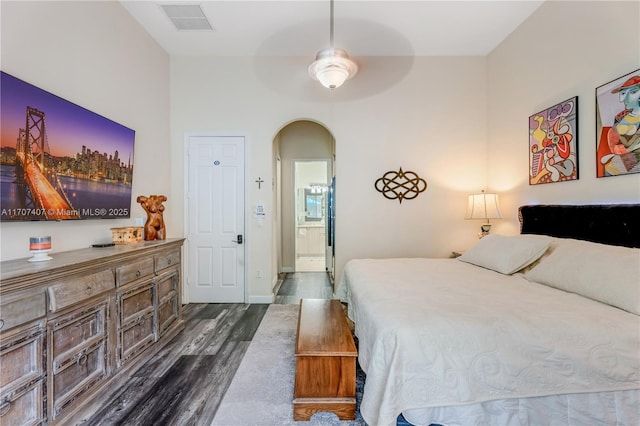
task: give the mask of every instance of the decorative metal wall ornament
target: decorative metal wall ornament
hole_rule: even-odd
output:
[[[418,176],[415,172],[410,171],[404,172],[400,166],[399,171],[388,171],[380,178],[376,180],[375,185],[376,190],[382,193],[385,198],[393,200],[397,198],[401,204],[404,199],[410,200],[417,197],[422,192],[426,190],[427,186],[427,182]]]

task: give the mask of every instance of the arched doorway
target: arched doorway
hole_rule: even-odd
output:
[[[328,213],[329,205],[330,159],[293,159],[294,177],[294,209],[295,219],[294,230],[295,238],[294,251],[296,272],[323,272],[327,270],[326,265],[327,261],[326,248],[328,244],[327,234],[329,226]]]
[[[334,176],[335,144],[333,136],[323,125],[307,120],[297,120],[283,127],[274,139],[274,175],[276,179],[275,203],[276,225],[275,235],[278,273],[285,273],[309,270],[318,270],[317,265],[321,263],[323,271],[327,271],[332,279],[334,267],[333,247],[329,245],[330,219],[328,206],[330,193],[329,189]]]

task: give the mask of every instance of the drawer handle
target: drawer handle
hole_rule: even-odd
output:
[[[89,286],[88,286],[85,291],[87,295],[91,295],[93,291],[93,288]]]
[[[88,357],[86,354],[84,354],[78,358],[77,363],[78,366],[83,366],[87,363]]]
[[[12,404],[11,401],[5,400],[0,405],[0,417],[2,417],[6,415],[11,409]]]
[[[167,263],[169,266],[172,262],[172,260],[170,259],[169,260],[168,258]]]
[[[144,325],[145,321],[145,317],[139,317],[137,323],[140,326]]]
[[[5,323],[6,322],[2,319],[0,319],[0,329],[2,329],[4,327]]]
[[[140,277],[141,273],[138,269],[136,272],[136,277]]]

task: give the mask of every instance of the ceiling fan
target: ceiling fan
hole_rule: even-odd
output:
[[[319,81],[323,86],[332,90],[341,86],[347,80],[353,77],[358,71],[358,66],[355,62],[351,60],[346,50],[334,47],[334,0],[330,0],[330,47],[323,49],[317,53],[316,59],[308,68],[309,75],[314,79]]]

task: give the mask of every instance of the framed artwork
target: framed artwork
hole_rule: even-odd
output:
[[[635,173],[640,173],[640,70],[637,70],[596,88],[596,128],[597,150],[596,155],[597,163],[596,168],[597,178]]]
[[[0,221],[53,221],[87,219],[118,219],[129,218],[131,214],[133,162],[135,131],[6,73],[0,71],[0,84],[2,88],[0,99]]]
[[[574,180],[578,180],[578,97],[576,96],[548,108],[529,117],[529,184],[534,185]]]

